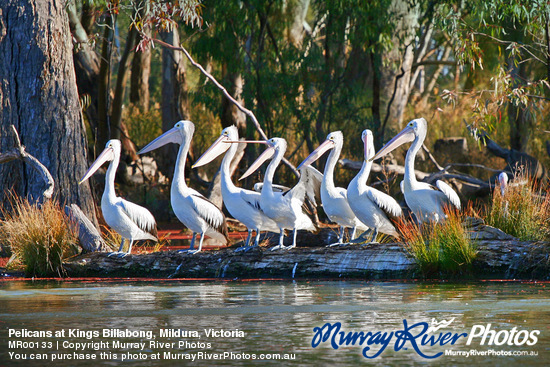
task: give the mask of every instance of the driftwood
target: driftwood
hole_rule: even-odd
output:
[[[129,255],[123,258],[109,257],[103,253],[91,253],[73,259],[63,265],[69,276],[93,276],[196,278],[285,278],[347,278],[380,279],[413,278],[420,276],[414,260],[401,243],[380,244],[367,246],[353,245],[342,247],[319,247],[320,240],[308,243],[317,247],[302,247],[306,238],[299,240],[299,247],[289,251],[281,250],[272,252],[269,248],[262,247],[245,252],[237,252],[231,248],[215,251],[206,251],[193,255],[168,251],[139,255]],[[479,220],[473,220],[470,224],[470,236],[476,239],[478,255],[472,267],[472,276],[481,278],[534,279],[548,279],[550,267],[548,256],[550,249],[550,243],[520,241],[495,228],[485,225]]]
[[[538,159],[524,152],[521,152],[514,149],[507,149],[502,147],[488,137],[486,133],[476,132],[476,136],[483,142],[489,152],[496,156],[503,158],[507,164],[507,171],[511,172],[513,177],[517,173],[526,173],[528,176],[540,181],[547,179],[547,170]],[[523,169],[523,172],[518,171]]]
[[[108,252],[112,250],[105,243],[97,229],[76,204],[72,204],[65,207],[65,212],[72,222],[79,226],[79,232],[78,236],[80,245],[85,253],[100,251],[103,252]]]
[[[447,165],[437,172],[432,173],[428,173],[417,170],[415,170],[415,175],[418,180],[433,184],[436,181],[441,179],[448,180],[456,180],[461,181],[462,185],[468,187],[468,194],[483,195],[489,193],[494,187],[494,183],[481,180],[470,175],[458,172],[450,172],[456,167],[473,167],[493,170],[481,165],[457,163]],[[405,167],[397,164],[388,164],[383,166],[375,163],[374,162],[370,171],[378,173],[385,172],[400,175],[404,175]],[[338,162],[345,168],[356,170],[361,168],[362,162],[356,161],[352,161],[348,159],[342,159]]]
[[[13,125],[10,125],[14,134],[15,142],[15,147],[7,152],[0,152],[0,164],[3,163],[18,159],[23,161],[35,169],[41,176],[46,186],[43,195],[44,199],[48,200],[52,197],[54,189],[54,181],[49,171],[40,161],[30,154],[25,151],[25,147],[22,145],[17,131]]]

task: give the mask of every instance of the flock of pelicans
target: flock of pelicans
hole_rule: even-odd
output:
[[[460,199],[454,190],[443,181],[437,181],[435,186],[417,181],[414,172],[414,160],[426,137],[427,123],[424,117],[410,121],[404,129],[375,154],[372,131],[363,130],[364,160],[361,170],[345,189],[334,185],[334,170],[343,145],[343,134],[339,131],[334,132],[298,166],[301,176],[298,183],[291,190],[281,190],[279,186],[273,184],[274,174],[284,155],[287,147],[286,141],[281,138],[273,138],[266,141],[247,141],[239,140],[237,128],[233,126],[225,128],[220,136],[196,162],[193,168],[207,164],[225,152],[221,167],[221,187],[223,200],[229,213],[248,228],[248,236],[243,250],[258,246],[260,231],[280,232],[279,244],[271,249],[290,249],[296,247],[296,233],[297,229],[314,230],[315,226],[305,209],[305,200],[314,200],[315,187],[320,185],[320,194],[323,207],[329,219],[341,226],[337,244],[344,244],[344,228],[352,228],[351,238],[353,243],[357,229],[364,232],[355,242],[364,242],[366,233],[373,232],[369,243],[374,243],[379,232],[395,236],[397,232],[391,219],[402,215],[402,208],[392,197],[366,185],[373,161],[387,154],[404,143],[412,142],[406,156],[404,179],[401,183],[401,188],[408,206],[419,222],[438,221],[445,217],[444,206],[451,204],[460,209]],[[141,154],[149,152],[169,143],[175,143],[180,145],[171,187],[171,205],[178,219],[194,233],[188,253],[198,253],[201,249],[205,235],[224,244],[228,242],[225,216],[220,209],[197,191],[187,186],[185,179],[185,164],[195,127],[191,121],[178,121],[173,128],[158,137],[137,153]],[[116,196],[114,180],[120,158],[121,142],[115,139],[108,142],[105,149],[90,167],[80,182],[87,180],[104,162],[111,161],[106,173],[106,183],[101,202],[101,208],[106,223],[121,235],[122,241],[117,255],[124,256],[130,253],[134,240],[157,240],[155,219],[147,209]],[[238,143],[259,143],[268,146],[240,179],[247,177],[259,168],[267,159],[272,159],[265,172],[264,181],[257,192],[235,186],[231,179],[230,164],[236,154]],[[310,165],[330,149],[323,175]],[[283,246],[284,229],[293,230],[293,241],[291,246]],[[129,240],[128,252],[122,252],[125,239]],[[194,249],[196,234],[200,234],[199,247]],[[250,245],[252,230],[256,232],[254,245]]]

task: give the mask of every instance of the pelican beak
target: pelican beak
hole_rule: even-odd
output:
[[[242,176],[242,177],[238,179],[241,180],[247,177],[257,170],[264,162],[273,157],[276,148],[266,141],[243,141],[248,143],[252,142],[256,143],[260,143],[268,145],[268,147],[252,164]]]
[[[332,140],[327,139],[312,152],[297,168],[299,171],[302,167],[306,167],[310,165],[318,159],[327,151],[334,148],[335,144]]]
[[[169,143],[176,143],[181,144],[182,142],[181,134],[177,128],[172,128],[161,135],[151,142],[146,146],[140,150],[137,154],[143,154],[159,148]]]
[[[230,145],[228,144],[223,144],[223,142],[227,142],[229,138],[227,135],[221,135],[201,156],[191,167],[194,168],[202,166],[210,162],[220,155],[224,153],[229,149]]]
[[[81,184],[94,174],[105,162],[114,160],[115,155],[114,150],[112,147],[108,147],[103,150],[103,151],[89,168],[81,180],[80,179],[79,185]]]
[[[386,155],[401,145],[410,142],[412,142],[416,138],[413,127],[407,126],[397,135],[388,142],[385,146],[381,148],[375,156],[369,160],[372,161]]]

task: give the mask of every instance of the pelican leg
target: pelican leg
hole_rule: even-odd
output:
[[[338,241],[335,243],[330,244],[326,247],[332,247],[340,245],[343,243],[344,231],[344,226],[340,226],[339,234],[338,237]]]
[[[256,231],[255,243],[253,247],[258,247],[259,245],[260,235],[261,233],[259,228],[257,228]]]
[[[126,239],[122,238],[120,246],[118,251],[119,253],[123,252],[124,242],[124,240]]]
[[[295,227],[293,230],[293,241],[292,245],[285,247],[283,248],[287,250],[288,250],[292,249],[296,247],[297,230]]]
[[[284,229],[280,229],[280,231],[279,244],[271,249],[271,251],[279,250],[280,249],[284,249],[285,247],[283,243],[284,237]]]
[[[248,234],[246,240],[245,245],[240,247],[235,250],[235,252],[246,251],[249,249],[249,246],[252,233],[252,229],[248,229]]]
[[[202,249],[203,241],[206,233],[202,232],[200,237],[199,244],[199,245],[198,249],[194,250],[191,250],[191,249],[187,252],[190,254],[195,254],[201,251]]]
[[[130,254],[131,254],[132,247],[133,243],[133,239],[128,240],[130,241],[129,245],[128,250],[126,253],[122,253],[120,257],[124,257]]]
[[[366,235],[372,230],[370,229],[369,229],[365,231],[355,239],[352,240],[348,243],[343,245],[354,244],[358,244],[363,243],[367,241]]]
[[[376,244],[379,242],[376,242],[376,238],[378,234],[378,229],[374,228],[374,232],[370,241],[371,242],[369,242],[364,245]]]
[[[118,251],[109,253],[108,256],[109,257],[115,256],[118,257],[123,257],[127,255],[128,254],[123,251],[124,243],[125,239],[123,238],[122,238],[120,246]]]
[[[186,250],[179,250],[178,253],[194,253],[193,251],[196,238],[196,232],[193,232],[191,241],[190,246],[190,248]]]

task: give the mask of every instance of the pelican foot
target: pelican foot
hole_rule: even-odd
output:
[[[201,251],[202,250],[194,249],[188,249],[186,250],[179,250],[176,252],[181,253],[195,254]]]
[[[337,243],[333,243],[326,246],[327,247],[332,247],[345,245],[346,244],[339,242],[335,242]]]
[[[128,254],[127,252],[119,251],[115,252],[112,252],[108,254],[108,257],[114,257],[112,256],[119,258],[123,258],[127,256]]]
[[[281,249],[286,249],[286,246],[282,245],[277,245],[273,247],[272,246],[271,251],[275,251]]]
[[[288,250],[290,250],[296,247],[296,245],[294,244],[292,245],[290,245],[283,248],[283,249]]]
[[[254,248],[256,246],[242,246],[235,249],[235,252],[246,252]]]

